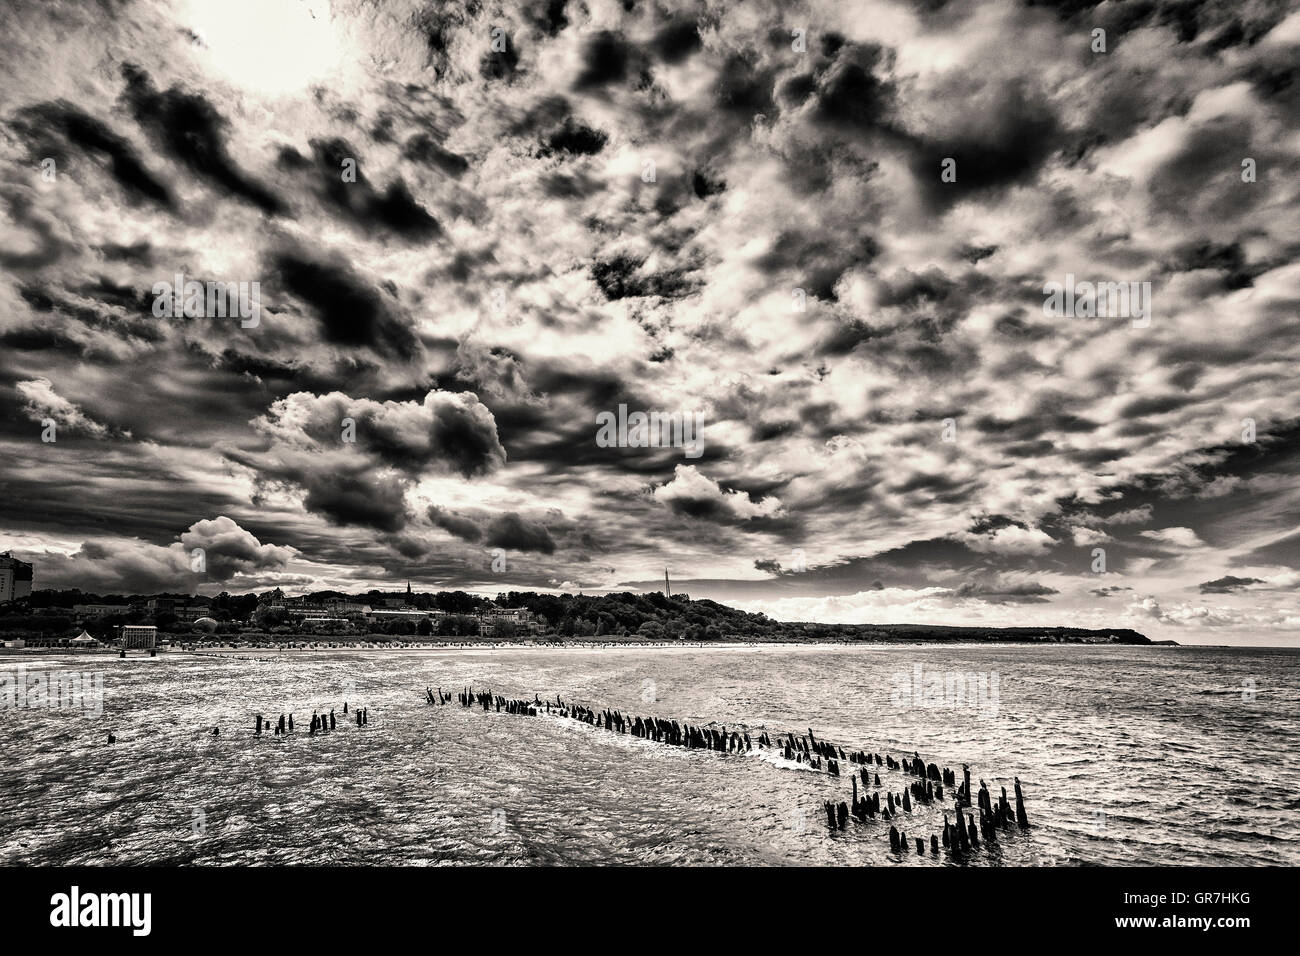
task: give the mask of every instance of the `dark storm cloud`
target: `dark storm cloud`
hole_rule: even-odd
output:
[[[968,528],[969,532],[976,535],[981,535],[1011,527],[1027,529],[1028,525],[1024,521],[1005,515],[992,514],[977,516],[971,522]]]
[[[32,444],[33,433],[28,432],[21,450],[10,452],[11,471],[6,476],[6,525],[14,529],[66,536],[89,535],[123,535],[157,543],[173,540],[180,515],[192,522],[200,515],[237,513],[242,504],[223,489],[206,486],[157,463],[132,461],[128,449],[105,447],[105,443],[69,437],[48,445]]]
[[[788,275],[796,287],[805,288],[809,295],[828,301],[835,300],[835,284],[844,273],[853,268],[869,265],[880,252],[879,244],[872,236],[863,234],[850,243],[830,240],[813,232],[790,230],[781,233],[768,251],[755,259],[754,265],[763,272],[773,275]]]
[[[556,551],[556,544],[547,527],[540,522],[523,517],[513,512],[506,512],[491,519],[484,532],[485,543],[490,546],[504,548],[511,551],[536,552],[550,555]]]
[[[512,37],[508,34],[503,34],[500,38],[500,50],[489,49],[481,58],[479,66],[479,74],[485,80],[508,80],[514,76],[518,68],[519,56]]]
[[[1217,579],[1201,583],[1199,587],[1200,593],[1213,593],[1220,594],[1233,593],[1244,589],[1250,585],[1265,583],[1259,578],[1245,578],[1228,575]]]
[[[524,8],[524,15],[549,37],[555,37],[569,25],[570,20],[567,14],[568,0],[534,0]]]
[[[307,304],[319,320],[326,341],[339,346],[366,347],[385,355],[409,360],[417,351],[416,339],[407,319],[402,315],[398,304],[355,272],[341,257],[314,259],[301,252],[287,250],[273,254],[269,263],[273,270],[272,276],[285,290]]]
[[[577,90],[592,90],[611,84],[624,82],[633,68],[635,52],[621,33],[617,31],[605,30],[594,33],[585,40],[581,52],[582,68],[575,80],[574,85]]]
[[[1033,581],[1007,582],[995,577],[962,583],[954,590],[958,597],[976,597],[995,603],[1046,603],[1047,597],[1061,593],[1056,589]]]
[[[170,210],[175,209],[175,201],[169,188],[147,168],[131,142],[111,129],[107,124],[64,100],[38,104],[20,111],[16,125],[44,157],[56,151],[48,137],[56,136],[89,155],[106,162],[109,173],[122,188],[131,202],[148,201]]]
[[[432,166],[453,177],[460,177],[469,167],[469,161],[464,157],[445,149],[428,133],[418,133],[408,139],[403,148],[403,156],[410,160]]]
[[[243,171],[230,156],[226,144],[229,123],[202,94],[188,92],[176,86],[159,92],[143,69],[128,64],[121,70],[127,85],[123,96],[137,122],[151,133],[154,138],[170,155],[208,183],[255,206],[268,215],[284,215],[288,208],[270,189]]]
[[[450,512],[438,506],[431,506],[427,513],[430,520],[434,525],[447,531],[456,537],[469,542],[478,542],[482,537],[483,533],[481,528],[472,520]]]
[[[1107,586],[1105,587],[1090,589],[1089,593],[1100,598],[1107,598],[1115,594],[1134,591],[1132,587],[1124,586]]]
[[[697,23],[688,17],[670,21],[658,29],[651,43],[651,48],[658,57],[665,62],[675,64],[683,61],[700,48],[701,42]]]
[[[751,57],[738,53],[727,57],[718,71],[713,91],[713,100],[717,108],[739,117],[748,118],[774,109],[775,105],[772,96],[775,71],[756,64]]]
[[[1170,264],[1171,271],[1186,271],[1206,269],[1222,272],[1224,289],[1233,290],[1250,287],[1256,276],[1269,270],[1266,264],[1247,264],[1245,251],[1239,242],[1220,244],[1208,239],[1202,239],[1182,246],[1176,252],[1176,260]]]
[[[596,261],[591,268],[592,277],[606,298],[612,301],[619,299],[652,296],[675,298],[689,295],[696,287],[684,270],[668,270],[647,274],[641,271],[644,260],[628,255],[619,255],[608,259]]]
[[[577,156],[598,154],[604,147],[608,138],[605,133],[575,120],[571,117],[566,117],[562,124],[545,136],[540,155],[547,156],[557,153]]]
[[[360,471],[351,473],[327,472],[304,472],[296,476],[306,493],[303,503],[307,510],[322,515],[337,525],[367,527],[386,532],[396,532],[405,527],[409,517],[404,498],[408,483],[399,477],[378,475]]]
[[[952,129],[929,132],[917,138],[911,160],[913,174],[932,205],[941,210],[960,200],[1031,181],[1062,141],[1062,129],[1054,110],[1024,82],[1011,82],[985,90],[971,101],[970,108]],[[945,159],[955,160],[955,182],[944,182],[941,177]]]
[[[847,43],[834,51],[835,59],[816,77],[815,88],[811,91],[815,99],[817,116],[827,123],[857,132],[867,132],[886,126],[896,106],[893,84],[877,75],[877,67],[884,68],[887,52],[880,46]]]
[[[365,164],[357,149],[340,137],[326,140],[312,140],[311,145],[316,167],[312,178],[322,197],[335,209],[364,229],[386,231],[410,240],[428,240],[441,235],[442,229],[432,215],[412,197],[408,185],[400,178],[396,178],[382,191],[374,189],[365,173]],[[344,180],[345,169],[356,178]]]

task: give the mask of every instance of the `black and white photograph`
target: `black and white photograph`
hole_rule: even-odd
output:
[[[905,885],[917,926],[969,893],[1010,920],[1063,905],[1111,938],[1246,944],[1268,920],[1253,882],[1300,863],[1300,2],[1277,0],[0,0],[0,875],[31,898],[11,911],[57,941],[163,939],[181,915],[210,908],[250,933],[284,892],[287,922],[362,915],[370,900],[523,887],[511,873],[570,868],[581,899],[671,891],[751,923],[866,899]],[[472,918],[507,928],[508,909]]]

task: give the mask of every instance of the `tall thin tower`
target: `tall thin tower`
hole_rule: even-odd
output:
[[[668,569],[665,565],[665,596],[671,599],[671,591],[669,583],[669,578]]]

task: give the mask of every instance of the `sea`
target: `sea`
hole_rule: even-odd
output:
[[[246,648],[222,654],[13,656],[0,659],[0,864],[186,864],[1028,866],[1240,865],[1293,866],[1300,862],[1300,650],[1260,648],[974,645],[913,646],[526,647],[280,651]],[[995,799],[1019,777],[1030,826],[1009,828],[961,859],[927,848],[955,804],[952,791],[891,821],[912,840],[923,838],[928,852],[894,853],[884,820],[828,827],[823,802],[850,800],[854,765],[844,762],[839,778],[756,745],[758,735],[807,734],[844,748],[930,762],[987,783]],[[686,749],[620,734],[545,712],[533,717],[427,702],[426,687],[582,704],[749,733],[755,749],[740,754]],[[871,791],[901,794],[913,777],[872,764]],[[257,714],[274,721],[293,713],[293,734],[254,733]],[[333,709],[336,729],[311,735],[310,718]]]

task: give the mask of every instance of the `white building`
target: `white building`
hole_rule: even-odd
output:
[[[11,552],[4,552],[0,557],[0,603],[11,601],[30,596],[32,590],[33,566],[13,557]]]

